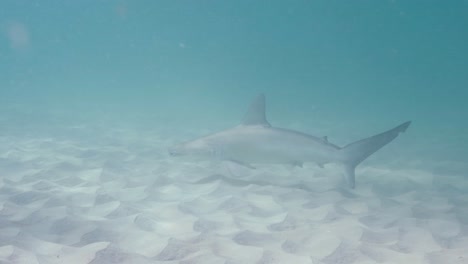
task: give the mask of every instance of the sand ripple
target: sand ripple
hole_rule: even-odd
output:
[[[165,148],[169,143],[157,138],[134,138],[128,137],[92,141],[83,141],[9,138],[0,150],[0,263],[138,263],[322,263],[326,264],[345,263],[468,263],[468,197],[462,177],[450,176],[443,182],[439,179],[445,176],[421,171],[364,167],[360,169],[357,190],[350,190],[340,184],[339,171],[333,166],[323,169],[307,164],[302,168],[292,168],[285,166],[260,166],[254,170],[238,168],[236,164],[203,162],[198,163],[176,160],[165,155]]]

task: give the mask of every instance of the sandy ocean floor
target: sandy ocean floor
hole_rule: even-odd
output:
[[[338,169],[331,165],[322,169],[307,163],[303,168],[284,166],[259,166],[253,170],[225,162],[193,162],[168,156],[165,148],[183,136],[155,131],[142,132],[136,128],[120,128],[81,125],[60,128],[62,132],[53,134],[27,127],[28,132],[2,131],[0,138],[0,263],[65,263],[69,264],[98,263],[200,263],[204,264],[263,263],[322,263],[326,264],[377,263],[413,264],[418,263],[468,263],[468,181],[455,173],[447,174],[417,169],[401,169],[398,164],[384,165],[363,164],[357,171],[357,189],[351,190],[342,185]],[[1,127],[8,127],[4,120]]]

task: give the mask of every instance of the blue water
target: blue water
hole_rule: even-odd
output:
[[[401,168],[420,170],[441,175],[456,175],[467,181],[468,153],[468,0],[435,1],[431,0],[341,1],[334,0],[252,1],[247,0],[225,1],[204,0],[198,1],[113,1],[79,0],[75,1],[3,0],[0,5],[0,137],[45,138],[61,140],[84,138],[90,142],[104,140],[107,129],[128,128],[143,136],[158,133],[169,142],[176,142],[238,124],[251,99],[261,92],[266,93],[269,121],[275,125],[326,136],[340,145],[384,131],[408,120],[414,121],[408,131],[370,160],[368,164],[386,165],[397,162]],[[80,130],[79,126],[98,126],[101,134]]]
[[[468,97],[468,66],[467,1],[361,1],[345,3],[341,1],[202,1],[196,3],[189,1],[10,1],[2,2],[0,18],[2,36],[0,44],[0,98],[3,108],[14,105],[23,110],[29,109],[36,114],[64,113],[68,120],[82,116],[87,119],[103,112],[117,117],[137,115],[150,117],[156,114],[171,119],[191,119],[229,120],[226,124],[237,122],[248,101],[259,92],[267,93],[270,116],[284,126],[289,121],[303,123],[312,128],[329,124],[342,124],[342,128],[363,135],[371,128],[383,130],[405,120],[414,120],[409,137],[426,149],[422,152],[467,162],[468,107],[465,102]],[[350,132],[336,131],[336,137]],[[440,145],[431,150],[435,140]]]

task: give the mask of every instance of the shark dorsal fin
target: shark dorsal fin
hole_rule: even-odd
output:
[[[265,95],[263,94],[259,94],[254,100],[251,104],[247,112],[244,117],[242,124],[245,125],[260,125],[264,126],[269,127],[271,126],[266,119],[265,108]]]

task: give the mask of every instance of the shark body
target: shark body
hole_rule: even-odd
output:
[[[266,119],[265,110],[265,97],[262,93],[252,103],[244,118],[243,122],[238,126],[187,142],[176,145],[169,149],[170,155],[175,156],[187,155],[224,160],[229,160],[250,167],[255,163],[290,164],[301,166],[306,162],[312,162],[322,166],[328,163],[337,163],[343,165],[345,177],[351,189],[355,187],[355,167],[373,153],[394,139],[408,128],[411,122],[406,122],[394,128],[380,134],[340,147],[329,142],[326,137],[321,138],[296,131],[280,128],[272,127]]]

